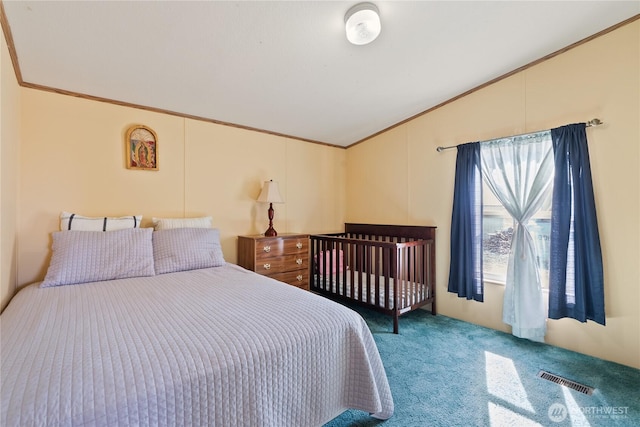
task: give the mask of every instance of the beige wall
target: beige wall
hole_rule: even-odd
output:
[[[587,129],[605,272],[607,327],[565,319],[548,321],[547,342],[555,345],[640,368],[640,177],[640,20],[496,83],[347,150],[348,178],[347,221],[375,221],[438,225],[437,298],[440,313],[497,329],[508,330],[501,320],[503,285],[485,284],[485,303],[469,302],[447,292],[451,209],[456,150],[436,152],[437,145],[446,146],[549,128],[599,117],[606,125]],[[376,198],[370,198],[370,188],[375,188]]]
[[[215,226],[220,228],[223,250],[228,261],[236,262],[236,235],[262,232],[268,227],[267,206],[255,202],[264,180],[278,180],[286,203],[276,206],[274,226],[280,233],[333,231],[341,228],[344,221],[345,191],[345,150],[250,131],[31,89],[22,88],[22,146],[18,285],[24,285],[43,278],[47,268],[51,232],[58,229],[58,218],[62,209],[86,215],[109,215],[144,214],[143,226],[149,226],[151,217],[169,216],[173,217],[211,215]],[[125,166],[124,135],[131,124],[145,124],[158,134],[158,171],[128,170]]]
[[[20,89],[18,85],[5,39],[2,33],[0,60],[0,206],[0,311],[4,308],[15,291],[17,274],[17,241],[16,237],[17,223],[19,154],[20,132],[20,123],[19,119],[20,107]]]

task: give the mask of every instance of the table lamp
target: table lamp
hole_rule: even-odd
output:
[[[268,215],[269,219],[269,228],[265,231],[264,235],[270,237],[277,236],[277,232],[273,227],[273,222],[274,214],[273,203],[285,203],[281,195],[278,187],[278,183],[272,180],[268,180],[270,181],[265,181],[261,192],[257,199],[258,202],[269,203]]]

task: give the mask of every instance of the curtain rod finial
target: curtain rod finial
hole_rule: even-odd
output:
[[[597,126],[603,124],[603,123],[600,119],[596,118],[594,118],[587,122],[586,124],[588,127],[593,126]]]

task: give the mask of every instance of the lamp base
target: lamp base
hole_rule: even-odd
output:
[[[268,210],[269,226],[269,228],[265,231],[264,235],[267,237],[273,237],[277,236],[277,233],[273,226],[274,211],[272,203],[271,202]]]

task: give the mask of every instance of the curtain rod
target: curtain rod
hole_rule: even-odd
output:
[[[599,119],[597,117],[586,122],[586,127],[598,126],[604,123]],[[439,152],[450,149],[459,147],[457,146],[459,145],[452,145],[454,146],[449,146],[445,147],[439,146],[435,149]],[[516,135],[513,135],[508,137],[494,138],[496,139],[500,139],[512,137],[524,136],[533,134],[542,131],[538,131],[534,132],[530,132]]]

